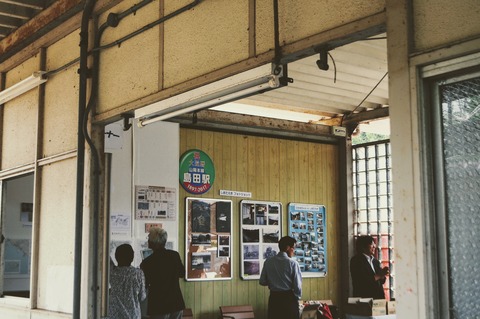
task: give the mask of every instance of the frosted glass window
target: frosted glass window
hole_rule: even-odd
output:
[[[445,186],[447,234],[448,278],[450,290],[451,309],[453,318],[477,318],[480,311],[480,305],[478,301],[479,291],[478,282],[475,278],[480,270],[479,238],[480,228],[480,202],[479,198],[480,188],[480,77],[464,81],[440,86],[443,139],[443,157]]]
[[[377,258],[382,262],[382,266],[386,266],[390,267],[391,273],[384,286],[386,298],[389,299],[395,298],[394,283],[395,278],[394,271],[394,256],[393,209],[391,177],[391,166],[390,141],[382,141],[371,144],[361,144],[353,146],[352,152],[353,162],[353,190],[355,206],[354,219],[354,237],[362,235],[371,235],[376,239],[378,248],[377,254]]]

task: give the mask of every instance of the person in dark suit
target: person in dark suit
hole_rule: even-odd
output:
[[[356,255],[351,258],[350,263],[350,270],[353,288],[353,297],[371,298],[378,299],[385,299],[385,296],[383,286],[389,273],[389,268],[385,267],[381,268],[380,262],[373,257],[376,249],[376,245],[373,237],[369,236],[361,236],[357,238],[356,245]]]
[[[179,255],[176,251],[165,249],[165,245],[167,240],[167,232],[163,229],[157,227],[153,227],[149,229],[148,244],[153,251],[151,255],[142,261],[140,267],[145,273],[146,284],[148,291],[148,298],[147,313],[150,319],[181,319],[185,305],[179,283],[179,278],[184,278],[185,274],[185,269]]]

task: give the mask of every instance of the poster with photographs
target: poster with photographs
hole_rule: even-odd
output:
[[[231,250],[232,236],[231,232],[232,226],[232,201],[226,200],[188,197],[185,202],[186,218],[185,216],[186,228],[186,245],[185,254],[186,281],[226,280],[231,279],[232,269]]]
[[[240,254],[241,258],[241,279],[259,279],[263,264],[266,259],[277,254],[279,250],[278,247],[278,241],[281,237],[281,225],[282,205],[278,202],[268,202],[243,200],[240,205],[241,225],[241,250]]]
[[[326,236],[326,211],[325,206],[321,205],[290,203],[288,207],[288,229],[289,235],[297,240],[294,254],[294,258],[299,262],[302,273],[302,277],[325,277],[327,273]]]

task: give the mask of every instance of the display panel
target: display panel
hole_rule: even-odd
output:
[[[185,261],[186,275],[185,279],[189,281],[214,280],[224,280],[231,279],[232,269],[231,238],[232,240],[232,201],[228,200],[197,198],[186,198],[186,238]]]
[[[145,186],[135,185],[135,219],[140,220],[176,220],[176,213],[177,209],[176,200],[176,189],[171,187],[149,186]]]
[[[327,275],[326,233],[326,211],[325,206],[321,205],[290,203],[288,207],[288,231],[289,235],[297,240],[294,257],[299,263],[302,273],[302,277],[323,277]]]
[[[241,247],[240,255],[241,261],[241,278],[246,279],[259,279],[262,267],[266,258],[276,255],[279,251],[278,245],[278,241],[281,237],[282,204],[278,202],[253,201],[243,200],[240,205],[241,223],[241,233],[240,237]]]

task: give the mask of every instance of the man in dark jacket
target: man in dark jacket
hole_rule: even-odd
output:
[[[350,259],[350,271],[352,279],[353,291],[353,297],[358,297],[380,299],[385,299],[385,296],[383,286],[389,273],[388,267],[381,268],[380,262],[374,257],[376,246],[373,236],[361,236],[357,238],[356,245],[357,254]]]
[[[149,232],[148,239],[149,248],[153,249],[153,253],[142,262],[140,268],[145,272],[146,285],[148,289],[148,300],[147,313],[150,319],[181,319],[185,305],[179,283],[179,278],[185,277],[185,270],[179,255],[176,251],[165,249],[165,245],[167,240],[167,232],[163,229],[156,227],[152,227]]]

